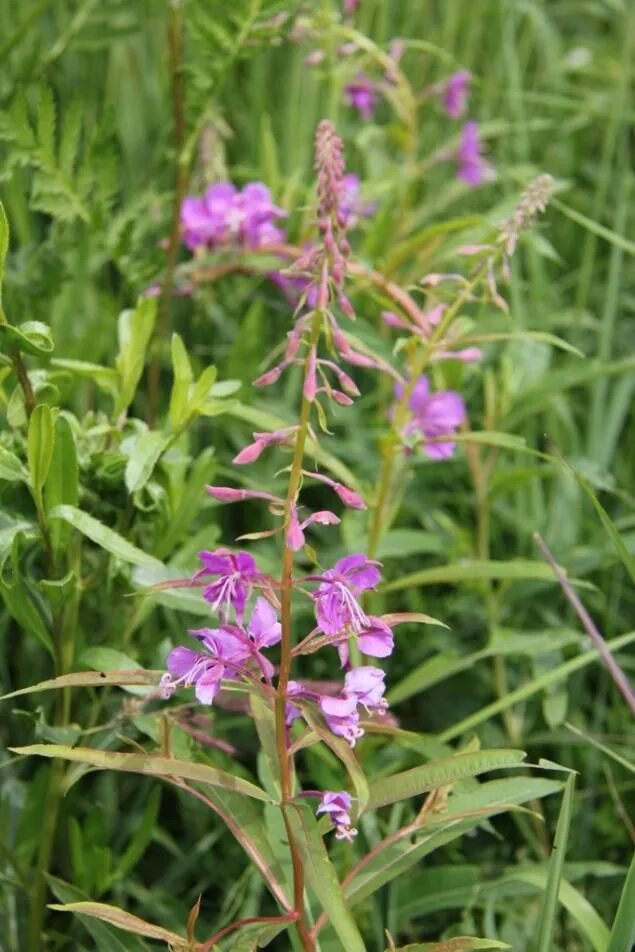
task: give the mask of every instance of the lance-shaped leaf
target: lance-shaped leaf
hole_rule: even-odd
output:
[[[400,577],[382,586],[381,590],[385,592],[420,586],[487,580],[504,580],[508,581],[531,580],[553,581],[553,574],[545,564],[534,560],[518,559],[505,561],[485,560],[471,560],[443,566],[437,566]]]
[[[575,782],[575,773],[570,773],[567,779],[558,820],[549,866],[549,870],[540,918],[539,933],[537,943],[537,952],[548,952],[552,945],[559,890],[561,881],[573,806],[573,797]]]
[[[0,447],[0,479],[11,482],[24,482],[28,481],[28,472],[22,463],[19,457],[4,447]]]
[[[474,777],[487,771],[521,764],[526,755],[523,751],[512,749],[488,749],[465,753],[461,753],[373,781],[370,785],[369,809],[373,809],[397,802],[469,777]]]
[[[83,901],[64,904],[51,904],[48,908],[60,912],[67,912],[92,917],[115,926],[120,929],[138,935],[165,942],[177,952],[187,952],[189,944],[186,939],[171,931],[150,923],[115,906],[97,902]]]
[[[88,687],[146,685],[157,685],[164,672],[160,671],[150,671],[139,668],[134,670],[74,672],[37,683],[2,696],[0,700],[4,700],[41,691],[63,689],[71,687]]]
[[[134,310],[126,310],[120,315],[118,323],[119,351],[116,360],[120,386],[115,405],[115,413],[118,415],[127,409],[133,399],[144,365],[145,355],[154,327],[156,316],[156,298],[140,298]]]
[[[393,952],[475,952],[479,950],[507,949],[512,948],[507,943],[492,939],[463,936],[453,938],[436,943],[414,943],[394,949]]]
[[[187,419],[188,413],[187,409],[189,389],[194,377],[188,354],[182,339],[177,333],[173,333],[171,341],[171,351],[173,375],[174,379],[169,404],[169,421],[173,430],[177,431]]]
[[[48,513],[50,519],[62,519],[71,525],[96,544],[126,562],[136,565],[156,566],[161,564],[158,560],[139,549],[120,535],[87,513],[73,506],[67,505],[58,505]]]
[[[302,857],[307,885],[315,895],[346,952],[365,952],[365,946],[361,935],[346,903],[335,869],[330,861],[315,818],[307,805],[293,804],[286,808],[286,814]]]
[[[148,430],[126,440],[126,449],[122,444],[122,452],[128,452],[128,460],[125,471],[125,483],[129,493],[134,493],[143,488],[150,478],[156,464],[169,443],[170,438],[159,431]]]
[[[62,745],[37,744],[24,747],[8,748],[15,753],[26,756],[39,756],[61,759],[85,764],[100,769],[108,769],[156,776],[168,780],[173,777],[195,781],[214,787],[219,787],[257,799],[266,801],[270,799],[264,791],[254,783],[220,769],[203,764],[168,757],[139,753],[127,753],[89,748],[73,748]]]
[[[452,795],[448,801],[447,808],[441,813],[431,815],[414,842],[411,824],[405,828],[405,836],[400,839],[393,836],[375,848],[344,889],[347,902],[351,905],[363,900],[380,888],[406,872],[424,857],[482,824],[484,820],[528,801],[549,795],[562,789],[562,781],[522,776],[487,782],[479,785],[477,789],[466,793]]]
[[[42,495],[52,461],[55,436],[55,428],[54,411],[47,404],[40,404],[34,408],[29,421],[27,451],[28,462],[32,492],[38,506],[42,506]]]
[[[79,495],[77,450],[74,435],[68,419],[64,414],[60,414],[55,422],[53,451],[44,495],[46,511],[50,511],[58,505],[66,504],[77,506]],[[51,540],[55,551],[59,552],[67,546],[72,530],[67,523],[57,519],[50,528]]]

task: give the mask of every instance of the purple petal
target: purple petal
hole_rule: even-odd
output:
[[[206,572],[210,574],[221,575],[230,574],[232,571],[232,565],[229,556],[220,552],[200,551],[198,556],[203,565]]]
[[[362,653],[371,657],[381,658],[390,656],[394,648],[394,639],[392,631],[388,628],[384,629],[380,628],[372,628],[364,630],[360,633],[358,641],[359,647]]]
[[[251,616],[248,629],[257,647],[268,647],[278,643],[281,638],[281,627],[274,609],[264,598],[260,597],[256,600]]]
[[[167,669],[174,677],[182,677],[186,676],[197,662],[204,657],[201,653],[188,648],[179,646],[173,649],[169,654],[167,660]]]
[[[212,704],[215,697],[219,690],[224,670],[223,665],[214,665],[206,670],[197,680],[195,688],[195,694],[198,701],[204,704]]]
[[[462,423],[466,415],[466,408],[462,397],[456,391],[441,391],[431,395],[426,405],[423,423],[425,432],[428,436],[451,432]],[[432,430],[436,431],[433,435]]]
[[[411,411],[417,415],[425,411],[429,397],[429,383],[426,376],[422,375],[418,380],[414,387],[410,396],[408,404]]]

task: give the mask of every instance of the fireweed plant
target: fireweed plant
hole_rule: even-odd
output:
[[[418,453],[434,465],[450,457],[467,431],[467,408],[460,393],[432,387],[434,365],[450,359],[473,365],[481,359],[478,336],[465,335],[457,319],[465,303],[483,300],[506,307],[496,285],[520,234],[544,207],[552,185],[548,175],[531,184],[512,216],[497,227],[490,242],[459,249],[471,264],[468,274],[427,274],[419,284],[424,304],[389,280],[354,261],[347,232],[374,209],[362,200],[358,178],[346,173],[342,141],[326,119],[316,130],[317,240],[298,248],[287,243],[282,227],[285,215],[263,183],[250,183],[239,190],[229,182],[213,184],[203,196],[186,196],[181,207],[181,238],[192,253],[222,247],[237,256],[259,254],[280,259],[281,269],[266,272],[295,305],[292,323],[275,362],[254,381],[256,388],[274,387],[283,375],[299,372],[301,397],[296,419],[277,429],[260,431],[235,455],[234,464],[243,471],[264,454],[280,453],[286,488],[208,485],[208,494],[219,503],[261,503],[273,519],[272,528],[247,533],[247,539],[281,539],[280,572],[261,570],[257,552],[222,547],[199,552],[200,567],[191,578],[164,581],[151,587],[153,592],[201,588],[210,623],[189,630],[189,644],[176,647],[167,655],[165,672],[89,673],[72,684],[155,684],[142,706],[193,688],[196,704],[212,707],[237,694],[254,719],[266,766],[265,790],[243,776],[173,756],[166,737],[160,756],[41,745],[19,751],[160,776],[205,804],[222,818],[262,875],[280,911],[278,915],[235,919],[202,943],[194,938],[199,905],[191,909],[186,938],[103,903],[71,902],[59,908],[92,916],[184,949],[231,948],[238,933],[261,946],[287,928],[294,948],[364,950],[362,931],[350,908],[408,869],[427,853],[499,812],[560,789],[558,780],[493,780],[474,789],[463,783],[488,771],[520,764],[525,754],[515,749],[481,750],[475,740],[456,750],[441,743],[426,748],[426,764],[385,777],[367,777],[356,749],[365,736],[398,737],[402,734],[387,705],[384,663],[398,646],[399,625],[442,624],[425,614],[410,612],[373,613],[370,598],[382,581],[382,567],[375,554],[393,515],[391,497],[403,470]],[[349,407],[360,394],[356,372],[385,377],[391,398],[383,413],[385,426],[376,493],[371,501],[366,548],[333,560],[316,555],[310,533],[339,525],[342,517],[332,509],[308,509],[304,492],[314,485],[331,494],[332,505],[363,512],[369,505],[357,486],[323,465],[320,433],[328,433],[328,407]],[[351,279],[369,280],[395,308],[381,312],[385,330],[396,334],[391,361],[375,353],[350,333],[356,316],[345,285]],[[184,387],[178,383],[190,373],[178,339],[172,349],[176,381],[170,404],[171,444],[192,418],[181,406],[186,392],[201,402],[214,380],[208,375]],[[325,790],[301,782],[296,759],[315,745],[325,745],[345,771],[340,787]],[[365,826],[365,818],[383,807],[424,796],[413,818],[396,828]],[[307,671],[308,657],[319,650],[341,669],[337,682],[315,682]],[[281,824],[276,834],[256,832],[260,822],[245,798],[278,810]],[[453,113],[462,109],[465,76],[443,91]],[[62,514],[89,535],[98,531],[69,505]],[[179,703],[173,718],[193,738],[200,736]],[[313,623],[299,629],[297,608],[302,602],[313,616]],[[139,306],[142,313],[153,311],[153,288]],[[340,847],[328,850],[329,830]],[[193,281],[204,280],[196,268],[188,272]]]
[[[275,775],[292,870],[292,905],[277,922],[292,923],[303,949],[317,949],[320,933],[329,920],[346,948],[361,947],[355,926],[305,904],[306,879],[322,898],[312,869],[317,860],[307,848],[307,803],[313,799],[315,816],[327,819],[336,839],[352,843],[358,835],[357,822],[373,796],[352,751],[366,732],[388,732],[395,727],[387,712],[385,673],[380,663],[395,650],[394,630],[400,623],[435,623],[434,619],[415,613],[370,614],[364,600],[382,581],[381,564],[372,558],[387,518],[386,507],[395,463],[420,450],[431,460],[443,460],[454,454],[456,434],[466,421],[466,407],[459,392],[433,391],[425,371],[431,362],[449,359],[475,363],[481,355],[479,348],[462,346],[452,335],[452,319],[463,303],[481,290],[504,307],[496,287],[495,268],[513,252],[517,236],[545,206],[552,183],[547,175],[533,183],[493,244],[465,247],[462,253],[479,259],[470,278],[452,275],[428,275],[422,285],[434,289],[449,286],[455,295],[421,309],[407,296],[406,313],[383,312],[384,324],[407,335],[396,343],[396,354],[406,354],[406,367],[401,370],[352,346],[343,323],[356,319],[345,289],[347,275],[353,268],[347,230],[365,210],[358,198],[358,180],[345,173],[343,145],[330,121],[320,122],[315,135],[315,166],[317,174],[317,243],[296,255],[290,267],[274,277],[284,288],[296,288],[297,305],[280,361],[253,381],[258,388],[273,386],[285,372],[299,368],[302,384],[297,422],[272,432],[257,432],[233,459],[236,466],[249,466],[265,452],[286,452],[292,459],[282,470],[288,476],[284,493],[210,485],[207,492],[220,503],[261,502],[274,518],[275,528],[247,534],[250,539],[282,537],[281,572],[277,578],[262,571],[252,553],[224,548],[199,553],[201,568],[186,585],[200,586],[217,624],[188,632],[197,646],[173,648],[159,689],[166,700],[180,688],[193,687],[197,701],[210,706],[222,691],[246,691],[252,696],[252,710],[269,711],[275,744]],[[365,511],[367,502],[352,488],[314,468],[320,430],[327,431],[327,405],[349,406],[361,393],[344,364],[390,376],[395,400],[387,413],[392,435],[385,451],[367,552],[352,553],[322,568],[306,537],[311,526],[336,526],[341,518],[332,510],[308,511],[302,500],[303,489],[316,481],[328,487],[341,505]],[[228,243],[252,250],[278,245],[284,237],[275,223],[284,216],[262,183],[251,183],[239,192],[230,182],[212,186],[203,197],[185,198],[181,219],[183,240],[191,249]],[[351,791],[300,789],[294,759],[304,746],[324,742],[346,766],[353,786]],[[343,675],[339,686],[322,687],[296,671],[304,655],[335,649]],[[442,808],[433,794],[426,799],[416,822],[357,860],[345,883],[396,842],[420,827],[430,813]],[[312,608],[315,625],[307,632],[298,632],[293,611],[294,600],[303,598]],[[460,74],[444,91],[454,115],[460,111],[466,77]],[[314,571],[299,575],[295,555],[303,550],[316,563]],[[226,926],[206,947],[247,923],[240,920]],[[277,667],[272,661],[272,647],[279,651]]]

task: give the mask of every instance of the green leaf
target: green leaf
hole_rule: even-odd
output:
[[[116,395],[118,388],[118,384],[119,378],[116,370],[97,364],[79,360],[60,358],[53,358],[51,362],[53,367],[68,371],[79,377],[89,379],[102,389],[112,395]]]
[[[433,814],[414,841],[411,836],[381,848],[376,846],[374,857],[347,884],[344,890],[348,903],[352,905],[364,899],[420,862],[422,858],[479,826],[488,818],[525,802],[551,794],[562,789],[562,782],[528,777],[513,777],[479,784],[475,790],[461,794],[453,793],[448,800],[447,808],[442,813]]]
[[[126,444],[131,443],[127,449],[128,460],[125,471],[125,481],[126,487],[131,494],[143,488],[151,476],[155,466],[168,444],[171,438],[158,431],[147,430],[126,440]]]
[[[331,925],[346,952],[365,952],[365,946],[361,935],[345,901],[335,869],[330,861],[316,821],[310,808],[306,804],[298,805],[294,804],[287,807],[287,816],[302,857],[307,884],[317,898]]]
[[[629,952],[635,943],[635,917],[633,913],[635,906],[635,852],[634,854],[624,884],[618,907],[611,931],[606,952]]]
[[[453,938],[436,943],[418,943],[406,945],[394,950],[394,952],[473,952],[477,950],[508,949],[512,947],[506,943],[493,939],[464,936]]]
[[[28,471],[19,458],[13,453],[0,445],[0,479],[10,482],[28,482],[29,476]]]
[[[146,351],[152,335],[156,318],[156,298],[140,298],[135,309],[123,311],[119,318],[118,324],[119,352],[116,359],[116,365],[119,376],[119,391],[115,404],[115,414],[119,415],[128,408],[134,397],[144,366]]]
[[[124,561],[135,565],[146,566],[162,565],[159,561],[136,547],[113,530],[109,528],[87,513],[73,506],[67,505],[60,505],[51,510],[48,514],[50,519],[61,519],[68,523],[97,545]]]
[[[36,638],[47,650],[53,659],[57,657],[48,625],[39,606],[41,602],[27,580],[23,578],[20,567],[20,550],[23,532],[15,532],[12,539],[10,560],[11,572],[9,578],[7,573],[0,574],[0,593],[8,612],[15,620],[24,632]]]
[[[131,871],[144,854],[154,835],[158,819],[162,791],[161,787],[155,787],[151,791],[141,817],[135,824],[133,836],[125,851],[119,860],[111,876],[109,885],[126,877]]]
[[[171,342],[171,352],[174,381],[170,397],[169,412],[169,418],[172,429],[176,432],[187,420],[187,410],[189,387],[193,380],[193,372],[186,348],[180,336],[174,332]]]
[[[131,935],[124,935],[117,929],[96,919],[86,916],[80,917],[80,921],[95,942],[94,948],[100,952],[143,952],[147,952],[147,946],[138,938]],[[52,892],[59,901],[65,904],[80,901],[88,901],[88,897],[78,888],[51,875],[47,875],[46,880]]]
[[[587,898],[566,880],[562,879],[559,887],[558,900],[564,906],[575,921],[579,928],[587,938],[596,952],[606,952],[609,940],[609,930]],[[535,886],[540,893],[544,893],[548,885],[548,873],[543,868],[514,870],[510,871],[510,877],[522,882]]]
[[[62,759],[89,765],[98,769],[106,769],[137,773],[154,776],[169,780],[174,777],[195,781],[203,784],[222,788],[260,800],[266,801],[270,799],[262,789],[252,782],[219,769],[203,764],[179,760],[174,758],[142,753],[127,753],[89,748],[72,748],[61,745],[32,745],[24,747],[9,748],[12,752],[26,756],[39,756]]]
[[[508,749],[489,749],[466,753],[458,753],[450,757],[437,760],[415,768],[370,782],[370,792],[369,809],[374,809],[412,797],[436,788],[442,787],[468,777],[474,777],[489,770],[518,765],[524,760],[526,754],[520,750]]]
[[[385,592],[420,586],[487,580],[504,580],[508,581],[529,580],[553,581],[553,574],[548,565],[534,560],[516,559],[506,561],[484,560],[473,560],[425,569],[396,579],[382,586],[381,590]]]
[[[0,700],[5,700],[16,697],[48,690],[57,690],[72,687],[96,687],[142,685],[156,686],[164,672],[133,668],[132,670],[75,672],[43,681],[1,696]]]
[[[186,939],[177,934],[156,925],[152,924],[117,907],[102,903],[87,901],[82,901],[64,904],[50,904],[49,908],[55,911],[72,913],[92,917],[115,926],[120,929],[135,934],[165,942],[177,952],[187,952],[189,944]]]
[[[517,703],[521,702],[541,690],[568,677],[571,673],[599,659],[599,652],[594,648],[569,660],[525,684],[496,701],[483,707],[478,711],[459,722],[441,734],[441,741],[449,741],[472,729],[484,721]],[[629,632],[613,639],[607,643],[609,650],[613,653],[635,641],[635,632]]]
[[[537,947],[537,952],[549,952],[552,947],[554,927],[559,893],[572,813],[575,782],[575,774],[570,772],[566,782],[549,864],[549,871],[539,921],[539,931]]]
[[[31,485],[34,497],[40,506],[41,505],[43,489],[47,479],[53,456],[55,436],[55,426],[54,411],[47,404],[40,404],[35,407],[29,420],[27,454]]]
[[[8,221],[3,203],[0,200],[0,314],[3,314],[1,302],[2,302],[2,288],[4,277],[5,261],[9,246],[10,231]]]
[[[79,496],[79,481],[77,451],[74,434],[68,420],[62,412],[56,419],[53,451],[48,479],[45,490],[45,507],[48,513],[58,505],[67,504],[76,507]],[[71,527],[57,519],[50,527],[51,540],[55,553],[59,552],[67,546],[71,531]]]
[[[13,347],[25,353],[37,356],[50,354],[53,350],[54,346],[49,326],[39,321],[27,321],[17,327],[7,324],[0,324],[0,340],[4,338],[6,346]]]

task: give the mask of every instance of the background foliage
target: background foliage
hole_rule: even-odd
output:
[[[474,313],[486,328],[557,333],[585,356],[563,352],[538,339],[491,343],[482,370],[436,381],[463,389],[473,426],[518,437],[516,448],[493,449],[487,487],[475,487],[464,451],[443,465],[417,464],[379,553],[388,579],[380,604],[443,618],[452,629],[405,629],[389,670],[394,714],[403,728],[430,735],[430,745],[479,735],[483,746],[515,746],[579,771],[564,873],[572,891],[563,895],[554,948],[605,950],[633,842],[632,720],[606,672],[596,664],[574,664],[590,648],[531,539],[538,530],[574,579],[605,638],[631,632],[633,615],[634,287],[632,220],[633,67],[635,7],[615,0],[362,1],[354,25],[381,48],[396,36],[412,41],[403,66],[415,91],[461,67],[474,74],[472,110],[480,122],[497,178],[473,193],[426,158],[450,145],[454,131],[434,108],[423,110],[416,133],[384,102],[374,123],[363,124],[341,96],[359,66],[373,70],[375,50],[349,58],[336,54],[345,32],[334,0],[313,5],[317,37],[304,39],[291,2],[183,2],[183,116],[173,101],[173,6],[154,0],[28,0],[0,0],[0,192],[12,228],[2,301],[11,323],[42,322],[22,329],[32,346],[22,348],[38,400],[64,409],[36,421],[57,434],[41,508],[67,507],[51,523],[48,550],[41,543],[36,490],[14,461],[28,457],[25,411],[8,358],[0,367],[3,430],[0,446],[0,683],[5,694],[65,670],[141,666],[158,669],[193,619],[193,602],[181,591],[145,601],[129,593],[159,578],[156,559],[181,572],[194,568],[197,551],[258,527],[258,510],[221,509],[203,495],[204,484],[227,474],[229,461],[261,419],[284,418],[295,391],[255,398],[249,384],[289,323],[288,305],[267,278],[234,274],[158,305],[157,333],[147,348],[142,333],[156,302],[149,298],[118,324],[118,317],[164,270],[175,188],[188,165],[192,190],[218,177],[268,182],[277,201],[293,213],[289,228],[300,240],[310,219],[312,130],[324,114],[335,121],[374,213],[355,237],[355,253],[405,286],[456,265],[455,246],[478,238],[512,209],[522,186],[543,170],[555,176],[559,191],[538,231],[526,236],[512,266],[509,319]],[[19,761],[4,753],[0,799],[0,918],[5,949],[141,949],[142,943],[99,924],[48,913],[42,926],[26,900],[41,870],[58,902],[86,896],[115,903],[178,932],[201,892],[201,934],[268,907],[262,884],[225,828],[177,790],[145,778]],[[446,930],[498,936],[519,950],[532,948],[559,799],[544,801],[545,821],[515,813],[450,844],[364,905],[363,924],[370,948],[383,948],[383,926],[404,941],[436,938]],[[138,695],[106,690],[24,696],[4,703],[0,729],[3,747],[43,740],[71,744],[83,734],[94,746],[163,744],[167,721],[143,710]],[[172,750],[190,751],[201,731],[211,729],[213,764],[253,766],[254,740],[246,714],[214,709],[205,723],[171,716]],[[386,393],[370,388],[362,400],[336,420],[339,457],[370,491]],[[200,393],[190,392],[187,412],[168,418],[172,329],[184,340]],[[363,756],[377,777],[413,765],[416,755],[406,744],[376,749],[369,740]],[[378,298],[359,286],[354,295],[363,337],[383,347]],[[365,525],[354,512],[342,524],[341,553],[358,550]],[[338,779],[330,757],[307,753],[312,775],[325,788]],[[152,364],[158,367],[159,423],[152,419]],[[318,44],[327,52],[323,64],[308,69],[304,58]],[[264,458],[253,485],[272,479],[275,463]],[[313,676],[329,678],[336,672],[317,660]],[[99,522],[79,527],[76,506]],[[67,643],[53,643],[60,612]],[[633,653],[623,652],[620,663],[633,677]],[[103,525],[135,547],[122,551]],[[189,278],[184,263],[176,268],[177,288]],[[179,174],[174,125],[185,160]],[[276,552],[260,545],[264,566]]]

